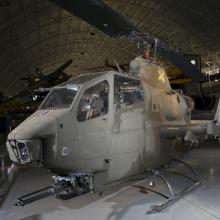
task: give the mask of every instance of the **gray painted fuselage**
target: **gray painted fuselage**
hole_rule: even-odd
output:
[[[11,160],[18,162],[19,152],[16,157],[11,145],[16,141],[15,145],[20,142],[27,146],[32,161],[38,160],[42,161],[43,166],[57,173],[80,172],[90,172],[94,173],[105,172],[108,182],[127,177],[142,172],[148,168],[156,168],[168,162],[173,158],[178,156],[187,151],[187,147],[183,144],[182,139],[185,133],[184,127],[190,124],[192,106],[186,103],[186,99],[182,95],[171,89],[165,70],[159,65],[136,58],[130,67],[137,76],[111,71],[104,72],[91,77],[81,83],[77,84],[79,88],[77,94],[69,108],[63,109],[39,109],[9,134],[7,145]],[[83,94],[85,90],[105,80],[109,83],[108,104],[108,112],[104,115],[80,122],[77,118],[78,106]],[[114,75],[123,76],[132,79],[140,80],[144,93],[144,100],[124,108],[116,109],[114,103]],[[166,128],[172,127],[171,135],[166,136]],[[69,81],[69,85],[77,83],[74,79]],[[175,128],[180,128],[181,132],[175,133]],[[24,160],[19,162],[25,164]],[[64,84],[59,87],[65,87]]]

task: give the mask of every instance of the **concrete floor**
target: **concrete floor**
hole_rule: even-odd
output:
[[[46,170],[38,168],[28,169],[21,172],[6,199],[0,210],[0,220],[16,220],[20,219],[31,220],[56,220],[65,219],[102,220],[106,219],[111,220],[132,219],[152,219],[156,220],[163,219],[193,220],[200,219],[209,220],[220,219],[220,144],[216,142],[210,141],[203,144],[186,155],[183,160],[189,162],[197,171],[202,181],[203,185],[160,213],[148,215],[145,214],[147,210],[153,204],[160,204],[163,198],[154,193],[141,193],[140,190],[132,185],[143,185],[147,186],[148,181],[135,179],[132,181],[126,181],[111,185],[107,187],[105,192],[101,197],[96,194],[87,194],[64,201],[59,200],[53,197],[49,197],[30,204],[23,207],[17,207],[13,205],[17,197],[42,187],[49,185],[51,182],[50,176]],[[183,181],[177,181],[179,189],[183,186]]]

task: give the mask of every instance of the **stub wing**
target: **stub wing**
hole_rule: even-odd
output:
[[[215,115],[214,120],[212,121],[207,124],[207,135],[211,135],[215,137],[219,138],[220,134],[220,98],[218,104],[217,109]]]
[[[162,126],[160,129],[160,134],[164,137],[170,138],[173,137],[184,137],[184,140],[187,141],[196,136],[202,136],[200,135],[215,137],[220,137],[220,100],[219,100],[217,108],[215,115],[214,120],[211,121],[207,120],[191,120],[191,123],[187,125],[180,125]]]
[[[216,123],[216,125],[220,127],[220,98],[219,100],[216,112],[214,120]]]

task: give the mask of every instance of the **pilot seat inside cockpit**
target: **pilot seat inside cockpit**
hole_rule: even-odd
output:
[[[107,81],[103,81],[103,82],[88,89],[84,92],[83,96],[80,101],[78,107],[78,120],[81,121],[85,121],[96,117],[107,113],[108,111],[108,99],[109,89]]]

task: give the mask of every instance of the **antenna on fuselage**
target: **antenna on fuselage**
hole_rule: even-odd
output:
[[[119,73],[123,73],[123,72],[118,63],[114,58],[114,62],[119,72]]]
[[[153,56],[153,62],[156,62],[157,54],[157,49],[158,41],[155,37],[154,46],[153,44],[154,49]]]

